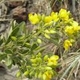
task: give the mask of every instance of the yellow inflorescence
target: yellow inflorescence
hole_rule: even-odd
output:
[[[67,35],[72,35],[74,32],[73,27],[71,26],[66,26],[65,29],[65,33],[69,34]]]
[[[50,23],[52,21],[52,17],[50,16],[45,16],[44,21],[46,23]]]
[[[48,59],[48,65],[51,66],[57,66],[58,65],[58,61],[59,57],[60,56],[54,55],[49,58]]]
[[[69,34],[67,35],[72,35],[78,32],[79,30],[80,32],[80,26],[66,26],[65,29],[65,33]]]
[[[65,40],[63,46],[65,49],[66,50],[67,50],[73,45],[71,44],[75,41],[73,39],[69,40],[67,40],[69,39]]]
[[[58,13],[52,12],[51,15],[53,21],[57,22],[59,19]]]
[[[50,74],[49,71],[45,71],[47,72],[44,72],[43,76],[43,80],[51,80],[52,76],[51,72]]]
[[[70,14],[67,10],[63,9],[62,8],[59,12],[59,17],[63,20],[68,20],[69,18],[69,14]]]
[[[33,24],[38,24],[40,20],[38,14],[34,13],[36,14],[31,14],[33,13],[29,14],[29,19],[32,25]]]

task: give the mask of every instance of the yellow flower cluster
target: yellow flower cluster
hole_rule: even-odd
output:
[[[45,71],[47,72],[44,72],[43,76],[43,80],[51,80],[52,77],[52,73],[48,72],[50,71]]]
[[[75,21],[74,20],[71,26],[66,26],[65,29],[65,33],[69,34],[67,35],[72,35],[78,32],[79,30],[80,32],[80,26],[77,25],[79,24]]]
[[[50,16],[45,16],[44,21],[46,23],[48,23],[52,21],[52,17]]]
[[[63,46],[65,49],[66,50],[67,50],[73,45],[71,44],[75,41],[73,39],[69,40],[67,40],[69,39],[65,40]]]
[[[30,13],[29,15],[29,19],[32,25],[33,24],[38,24],[40,20],[39,15],[35,13],[35,14]]]
[[[53,21],[57,22],[59,19],[57,11],[56,13],[52,12],[51,15]]]
[[[30,62],[31,62],[32,66],[31,68],[33,67],[34,70],[34,67],[36,72],[34,73],[35,76],[41,79],[41,80],[51,80],[53,76],[54,76],[56,71],[55,70],[53,71],[53,67],[56,68],[58,66],[58,59],[59,59],[59,56],[56,55],[54,55],[50,57],[48,55],[45,55],[44,57],[42,57],[41,53],[38,53],[37,55],[34,56],[34,54],[30,60]],[[40,69],[40,72],[37,73],[37,70],[39,70]],[[35,68],[38,67],[38,68]],[[43,65],[43,64],[45,64]],[[30,68],[29,69],[30,70]],[[32,69],[31,70],[32,70]],[[36,76],[37,75],[37,76]]]
[[[69,18],[70,12],[64,9],[62,9],[59,11],[59,15],[60,19],[64,20],[68,20]]]
[[[51,80],[51,79],[54,74],[53,70],[52,72],[52,67],[54,67],[58,66],[58,62],[59,56],[55,55],[51,56],[50,58],[46,55],[44,58],[45,61],[47,61],[47,66],[49,66],[45,68],[46,70],[43,74],[43,80]]]
[[[54,55],[49,58],[48,59],[48,64],[46,65],[51,66],[57,66],[58,65],[58,61],[59,57],[60,56]]]
[[[55,22],[59,21],[59,19],[62,20],[68,20],[69,19],[69,15],[70,13],[64,9],[62,9],[58,12],[60,13],[55,12],[51,12],[51,14],[47,16],[44,15],[44,19],[43,19],[44,23],[50,23],[54,21]],[[38,24],[40,21],[40,17],[42,17],[43,17],[43,15],[41,16],[41,14],[39,18],[39,14],[34,13],[36,14],[31,14],[30,12],[29,17],[29,19],[32,24]],[[42,19],[42,18],[41,18],[41,19]]]
[[[59,20],[58,13],[52,12],[51,15],[47,16],[45,16],[44,21],[46,23],[50,23],[52,21],[57,22]]]
[[[70,24],[72,25],[66,26],[64,30],[65,34],[67,34],[68,37],[74,36],[75,38],[75,33],[76,35],[79,31],[80,33],[80,27],[76,21],[72,21]],[[66,50],[67,50],[71,47],[73,42],[75,41],[73,40],[67,40],[69,39],[65,40],[63,46],[65,49]]]

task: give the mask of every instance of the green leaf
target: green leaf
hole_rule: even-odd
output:
[[[15,41],[18,39],[14,36],[11,36],[11,38],[14,42]]]
[[[0,42],[0,46],[3,42],[3,41],[1,38]]]
[[[32,70],[29,74],[31,77],[35,74],[34,70],[33,72]]]
[[[16,36],[19,30],[19,26],[18,26],[12,31],[11,36]]]
[[[5,52],[7,54],[12,54],[13,53],[12,50],[8,49],[6,49]]]
[[[35,72],[35,78],[38,78],[38,72]]]
[[[46,80],[46,75],[44,73],[42,78],[44,79],[42,80]]]
[[[17,21],[12,21],[11,24],[12,29],[13,29],[19,24],[15,22]]]
[[[31,47],[30,43],[25,42],[27,43],[23,44],[28,48],[32,48]]]
[[[18,25],[19,29],[17,36],[18,35],[22,35],[24,32],[26,35],[26,27],[25,22],[22,22]]]
[[[46,34],[45,32],[44,36],[48,39],[50,39],[50,38],[49,34]]]
[[[32,51],[38,47],[38,45],[37,44],[33,44],[31,50]]]
[[[41,71],[38,75],[38,78],[42,78],[42,74]]]
[[[17,36],[18,30],[19,32],[19,27],[17,27],[17,28],[13,30],[6,42],[6,44],[10,42],[11,40],[11,36]]]
[[[10,56],[8,56],[5,61],[7,62],[5,62],[6,66],[10,67],[12,64],[12,58],[11,60]]]
[[[3,52],[0,52],[0,61],[5,60],[5,59],[7,56],[7,54]]]
[[[19,24],[15,23],[18,25],[13,28],[11,33],[8,38],[6,42],[6,44],[10,42],[11,40],[11,36],[17,37],[18,36],[22,35],[23,30],[25,33],[25,23],[23,22]]]

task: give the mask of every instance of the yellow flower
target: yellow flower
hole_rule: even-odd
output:
[[[51,66],[57,66],[58,64],[58,62],[53,60],[53,61],[49,59],[48,62],[48,64],[46,65]]]
[[[58,61],[56,61],[60,58],[58,57],[60,56],[54,55],[49,58],[48,59],[48,65],[51,66],[57,66],[58,65]]]
[[[80,26],[66,26],[65,29],[65,33],[67,33],[69,35],[73,35],[73,34],[78,32],[80,30]]]
[[[29,20],[32,24],[36,24],[39,23],[40,20],[38,14],[35,13],[35,14],[30,13],[29,16]]]
[[[72,39],[70,40],[65,40],[63,46],[65,49],[66,50],[68,50],[72,45],[73,40]]]
[[[54,55],[49,58],[52,60],[58,60],[59,58],[59,56],[55,55]]]
[[[48,71],[44,72],[43,76],[43,80],[51,80],[52,76],[53,75],[49,72]]]
[[[58,13],[56,13],[52,12],[51,15],[53,21],[57,22],[59,20]]]
[[[68,13],[65,9],[61,9],[59,12],[59,17],[63,20],[68,20],[69,18],[69,11]]]
[[[74,32],[73,27],[71,26],[66,26],[65,29],[65,33],[69,34],[67,35],[72,35]]]
[[[74,32],[78,32],[80,30],[80,26],[73,26],[73,28]]]
[[[46,23],[50,23],[52,21],[52,17],[50,16],[45,16],[44,21]]]

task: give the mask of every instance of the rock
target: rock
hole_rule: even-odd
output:
[[[4,3],[5,6],[7,11],[6,12],[5,11],[6,15],[10,15],[12,19],[13,18],[15,20],[19,23],[23,21],[27,22],[28,17],[27,17],[29,13],[33,13],[31,12],[37,13],[41,13],[50,14],[51,10],[50,6],[50,2],[47,0],[6,0]],[[1,14],[1,13],[0,12],[0,14]]]
[[[28,6],[29,6],[31,7],[27,7],[28,11],[28,13],[35,12],[35,13],[39,13],[43,14],[41,13],[47,14],[47,15],[51,13],[51,9],[50,2],[49,0],[29,0],[33,3],[30,4],[30,2]]]
[[[25,21],[27,21],[27,16],[28,14],[27,9],[26,5],[27,7],[27,0],[16,0],[18,1],[14,0],[10,0],[8,1],[9,0],[5,1],[5,4],[7,8],[7,14],[5,15],[11,15],[11,17],[19,23],[23,21],[27,22]]]
[[[2,63],[0,63],[0,80],[19,80],[16,78],[16,74],[18,70],[18,67],[17,66],[13,66],[11,67],[13,68],[9,69]]]
[[[22,7],[23,6],[19,6],[15,8],[11,11],[12,17],[14,19],[18,22],[20,22],[25,21],[26,23],[28,16],[28,14],[26,8]]]
[[[14,8],[19,6],[23,6],[24,2],[22,1],[9,1],[5,3],[7,7],[8,6],[10,8]]]
[[[25,6],[27,1],[29,0],[6,0],[5,3],[6,6],[10,8],[14,8],[20,6]]]
[[[8,74],[7,69],[5,65],[0,63],[0,80],[16,80],[16,78],[11,75]]]
[[[2,64],[0,67],[0,80],[33,80],[31,79],[26,78],[20,77],[22,78],[16,78],[16,74],[19,70],[17,65],[14,66],[13,65],[11,69],[6,69],[5,66],[4,68]]]

